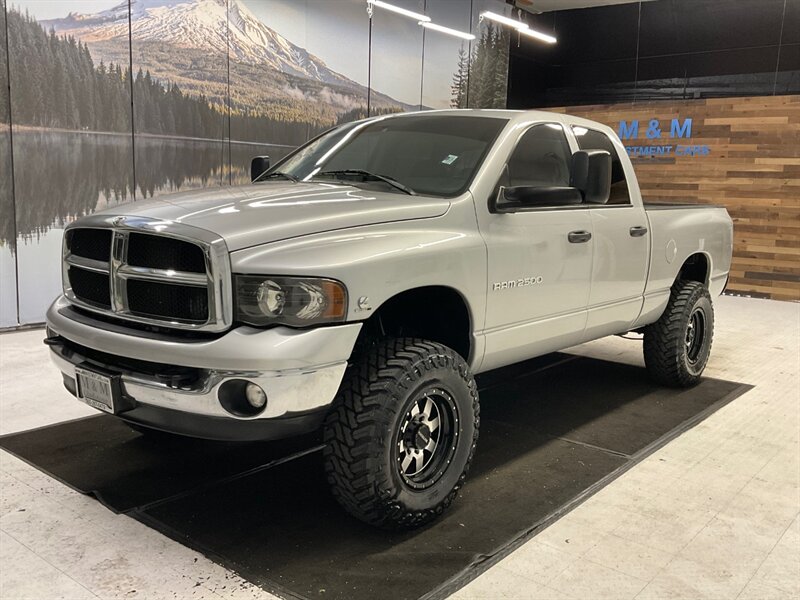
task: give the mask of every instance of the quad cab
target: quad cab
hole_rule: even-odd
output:
[[[644,204],[627,152],[610,128],[588,120],[544,112],[453,110],[376,117],[332,128],[271,167],[266,156],[253,159],[253,183],[241,187],[196,190],[118,207],[77,220],[65,229],[63,252],[64,292],[47,311],[48,343],[68,390],[88,404],[121,418],[142,432],[165,432],[221,440],[264,440],[323,430],[325,468],[333,493],[346,510],[365,522],[385,528],[410,528],[432,521],[450,505],[464,481],[476,448],[480,419],[475,374],[609,335],[643,331],[645,363],[655,382],[673,387],[697,383],[708,361],[714,327],[713,298],[723,291],[731,264],[732,223],[724,207]]]

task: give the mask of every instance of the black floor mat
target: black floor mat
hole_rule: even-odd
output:
[[[510,550],[642,458],[750,387],[708,378],[690,390],[669,390],[652,385],[643,369],[599,360],[556,354],[479,377],[483,423],[476,458],[466,486],[448,514],[428,528],[398,535],[371,529],[344,515],[329,495],[324,480],[319,452],[301,452],[316,445],[316,438],[269,444],[224,444],[195,441],[156,442],[142,439],[109,417],[96,417],[0,438],[0,446],[77,489],[97,495],[114,510],[123,511],[213,558],[264,588],[288,596],[323,598],[403,598],[438,597],[452,591],[507,554]]]
[[[218,442],[166,435],[153,437],[145,436],[133,431],[120,419],[104,414],[0,437],[0,446],[67,485],[83,493],[92,495],[114,512],[127,512],[204,486],[255,469],[266,468],[287,458],[319,446],[320,435],[313,435],[276,442],[251,443],[247,444]]]

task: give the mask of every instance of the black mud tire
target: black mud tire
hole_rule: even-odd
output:
[[[464,483],[476,446],[479,428],[479,402],[476,384],[465,360],[453,350],[441,344],[414,338],[401,338],[376,342],[349,366],[338,395],[324,425],[324,462],[326,475],[334,496],[346,511],[367,524],[386,529],[412,529],[431,522],[447,509]],[[413,480],[401,466],[401,455],[405,464],[406,430],[415,410],[428,400],[431,393],[442,403],[442,416],[452,409],[451,427],[439,430],[439,443],[431,453],[430,466],[419,469],[420,478],[430,469],[429,479]]]
[[[692,281],[678,281],[673,286],[668,304],[659,320],[645,328],[643,345],[645,364],[650,375],[657,382],[663,385],[673,387],[689,387],[697,383],[701,377],[709,358],[714,330],[714,314],[710,295],[706,287],[701,283]]]

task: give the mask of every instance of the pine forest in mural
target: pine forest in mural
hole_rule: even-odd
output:
[[[463,45],[459,52],[457,71],[453,77],[451,105],[454,108],[467,108],[472,107],[506,109],[507,81],[510,37],[508,30],[495,27],[487,23],[471,55]]]

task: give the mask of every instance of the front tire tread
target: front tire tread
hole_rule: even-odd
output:
[[[464,481],[474,454],[478,435],[479,411],[477,388],[464,360],[453,350],[441,344],[414,338],[398,338],[377,343],[360,361],[350,367],[335,406],[325,421],[324,456],[326,475],[334,496],[348,512],[367,523],[388,529],[408,529],[418,527],[436,518],[452,503]],[[407,511],[396,500],[389,474],[375,468],[375,462],[381,459],[376,455],[385,445],[385,436],[391,436],[394,412],[403,400],[397,392],[406,391],[422,376],[424,370],[448,367],[460,376],[468,386],[471,394],[475,428],[468,458],[455,486],[432,508],[420,511]],[[413,365],[415,378],[410,377],[408,369]]]

